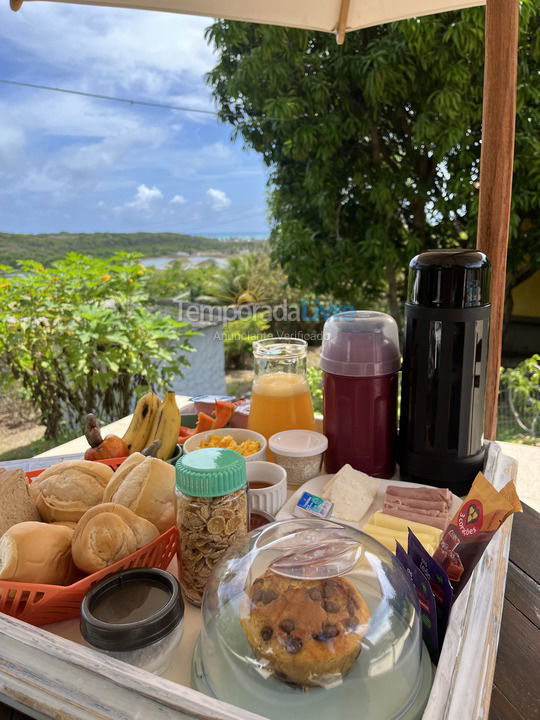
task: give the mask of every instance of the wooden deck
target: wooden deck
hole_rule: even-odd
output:
[[[514,516],[505,598],[489,720],[540,720],[540,514],[525,504],[523,513]]]
[[[540,526],[540,514],[524,505],[524,513],[514,516],[514,521],[503,618],[501,630],[489,720],[540,720]],[[27,716],[0,703],[0,720],[29,720]]]

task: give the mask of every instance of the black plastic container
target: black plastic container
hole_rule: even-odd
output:
[[[184,605],[178,581],[171,573],[157,568],[132,568],[106,577],[91,588],[84,597],[81,606],[80,630],[83,637],[92,648],[116,658],[158,674],[164,673],[169,666],[173,654],[181,639],[183,632]]]
[[[477,250],[451,249],[427,251],[413,258],[409,266],[408,299],[405,305],[405,335],[402,384],[399,450],[400,472],[410,480],[447,488],[459,495],[466,494],[477,472],[483,468],[485,452],[483,441],[484,403],[490,311],[490,265],[485,255]]]

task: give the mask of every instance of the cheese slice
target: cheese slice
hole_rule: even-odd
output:
[[[368,531],[364,530],[368,535],[382,544],[394,554],[396,551],[396,542],[399,542],[406,550],[408,542],[407,537],[402,535],[401,533],[396,533],[396,536],[391,536],[373,531]],[[432,556],[437,546],[427,542],[422,542],[422,544],[428,553]]]
[[[373,478],[362,472],[354,469],[349,465],[344,465],[329,481],[322,490],[323,497],[334,503],[333,518],[354,522],[359,522],[369,509],[377,493],[380,483],[379,479]]]
[[[369,524],[388,528],[406,533],[409,527],[416,535],[421,534],[431,536],[437,545],[442,535],[441,530],[425,524],[416,522],[410,520],[399,518],[381,512],[377,512],[372,515],[368,521]]]
[[[400,543],[406,547],[408,544],[408,531],[399,531],[374,525],[366,524],[362,529],[362,531],[369,535],[375,535],[396,538]],[[422,544],[424,545],[433,543],[433,536],[419,533],[415,535]]]

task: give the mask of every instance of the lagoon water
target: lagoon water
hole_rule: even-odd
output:
[[[216,257],[200,255],[192,256],[171,256],[147,258],[140,260],[141,264],[147,267],[153,266],[158,269],[163,269],[170,263],[176,260],[181,260],[192,265],[198,265],[208,260],[211,260],[220,268],[226,267],[229,261],[228,257]]]

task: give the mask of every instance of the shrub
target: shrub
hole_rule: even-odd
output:
[[[505,439],[513,441],[519,440],[534,439],[540,437],[540,354],[536,354],[522,362],[514,368],[502,368],[500,381],[501,391],[499,405],[498,439]]]
[[[313,403],[314,412],[319,413],[323,413],[323,399],[322,376],[322,371],[318,368],[311,366],[307,366],[307,379]]]
[[[147,268],[144,279],[150,298],[155,299],[172,299],[178,297],[192,301],[198,301],[205,296],[206,286],[212,279],[217,271],[215,264],[191,266],[179,258],[168,264],[164,269],[158,269],[153,267]]]
[[[233,321],[224,326],[223,337],[225,353],[225,364],[227,368],[243,368],[250,363],[252,351],[252,345],[255,340],[260,339],[265,336],[269,326],[266,314],[262,313],[258,313],[250,317]]]
[[[0,290],[0,365],[4,379],[15,383],[34,403],[46,428],[46,437],[56,439],[64,428],[77,428],[85,413],[93,411],[105,422],[130,413],[134,398],[149,386],[162,391],[188,362],[183,354],[191,350],[187,338],[193,333],[186,325],[158,312],[150,312],[146,306],[147,296],[143,284],[144,268],[136,262],[138,256],[121,253],[106,261],[72,253],[48,267],[33,261],[21,262],[16,272],[5,266],[1,267]]]

